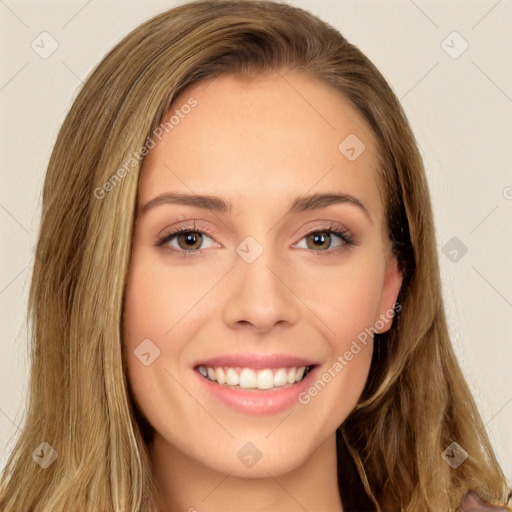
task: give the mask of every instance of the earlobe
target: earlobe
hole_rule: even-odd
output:
[[[379,316],[375,323],[378,333],[381,334],[387,331],[391,328],[393,320],[395,303],[396,303],[403,281],[403,274],[399,268],[397,258],[393,256],[389,258],[387,263],[379,310]]]

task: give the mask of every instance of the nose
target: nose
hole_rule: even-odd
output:
[[[248,263],[237,255],[236,256],[233,270],[229,274],[229,281],[226,285],[226,293],[223,306],[223,318],[226,325],[233,329],[251,329],[259,333],[267,332],[277,325],[293,325],[298,321],[300,313],[300,302],[293,291],[293,283],[290,273],[285,270],[285,265],[272,255],[270,250],[263,250],[262,254],[252,263]]]

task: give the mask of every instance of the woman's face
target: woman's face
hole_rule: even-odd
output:
[[[371,333],[388,330],[401,281],[386,235],[383,205],[380,199],[375,142],[369,129],[344,97],[333,88],[301,73],[285,71],[248,80],[226,75],[188,88],[175,100],[171,114],[175,115],[145,160],[139,187],[139,205],[124,316],[124,341],[131,388],[138,406],[155,430],[156,439],[187,458],[223,472],[254,477],[281,474],[296,468],[313,456],[354,408],[367,380],[373,348]]]

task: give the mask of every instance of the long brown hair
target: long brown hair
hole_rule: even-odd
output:
[[[49,162],[43,193],[42,222],[29,298],[29,321],[32,327],[31,368],[27,414],[22,431],[4,469],[0,487],[0,509],[12,511],[44,511],[93,510],[154,511],[154,485],[147,447],[149,430],[132,403],[121,343],[123,300],[129,266],[139,173],[143,160],[140,150],[162,122],[175,97],[189,85],[230,72],[250,76],[266,72],[293,68],[334,86],[349,99],[373,132],[378,143],[382,197],[386,210],[388,233],[405,278],[398,300],[402,307],[388,333],[377,335],[369,378],[358,405],[338,430],[339,487],[345,509],[418,512],[454,510],[466,490],[473,489],[488,501],[504,502],[511,497],[474,401],[452,349],[446,325],[428,185],[416,141],[398,99],[375,66],[334,28],[302,9],[267,0],[223,1],[196,1],[171,9],[142,24],[116,45],[90,75],[64,121]],[[444,461],[441,453],[455,441],[469,454],[466,460],[455,469]],[[45,469],[31,455],[37,448],[46,458],[53,448],[58,457]]]

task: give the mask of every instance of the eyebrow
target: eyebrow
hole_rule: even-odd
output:
[[[176,192],[167,192],[152,199],[142,206],[141,211],[144,212],[153,207],[163,204],[180,204],[197,207],[219,212],[225,212],[230,213],[232,209],[232,204],[217,196],[180,193]],[[371,222],[373,222],[368,210],[360,200],[350,194],[338,193],[316,193],[295,198],[292,202],[287,213],[293,213],[319,209],[324,208],[333,204],[347,204],[355,206],[364,212]]]

